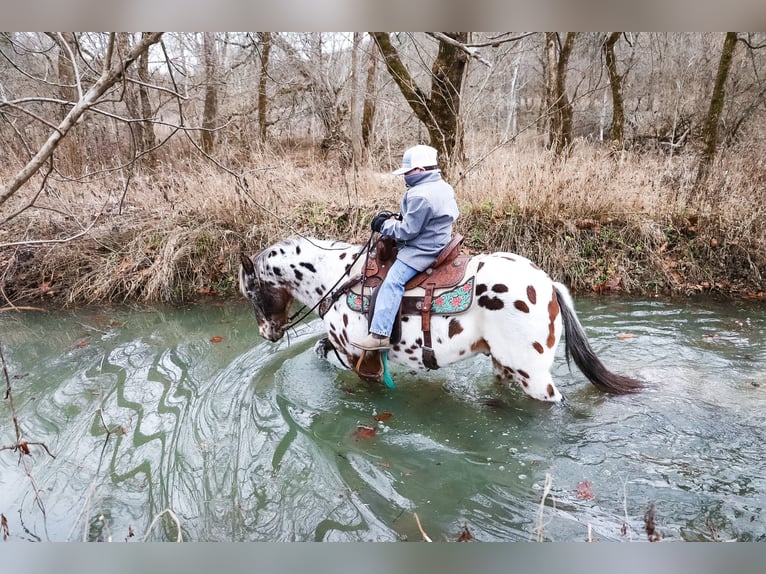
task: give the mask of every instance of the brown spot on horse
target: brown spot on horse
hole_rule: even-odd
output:
[[[455,336],[459,334],[464,330],[462,326],[458,320],[453,318],[450,322],[448,326],[448,334],[449,338],[453,338]]]
[[[530,310],[528,305],[523,301],[519,300],[518,300],[514,302],[514,307],[518,310],[524,313],[529,313]]]
[[[530,285],[526,288],[527,296],[531,304],[536,304],[536,291],[534,287]]]

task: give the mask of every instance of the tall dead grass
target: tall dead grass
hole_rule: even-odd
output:
[[[50,179],[49,189],[36,204],[46,209],[29,210],[0,229],[0,244],[43,239],[65,239],[79,232],[100,213],[98,220],[84,237],[73,242],[0,247],[1,285],[7,299],[18,302],[48,297],[71,304],[105,302],[178,302],[200,294],[234,292],[239,251],[254,252],[275,241],[298,233],[361,243],[369,236],[368,221],[380,209],[397,209],[404,188],[401,179],[390,174],[391,165],[342,169],[338,162],[306,147],[238,159],[237,171],[245,174],[245,187],[211,162],[183,153],[175,159],[168,152],[148,170],[136,170],[127,185],[121,172],[83,182]],[[766,272],[766,214],[764,153],[726,154],[704,190],[694,189],[695,163],[692,155],[667,156],[629,152],[612,153],[608,148],[583,142],[576,144],[566,159],[556,158],[533,139],[492,150],[490,142],[476,138],[466,143],[469,162],[450,173],[462,211],[456,230],[466,236],[466,246],[475,251],[507,250],[525,255],[577,291],[600,290],[669,294],[716,290],[726,293],[757,290]],[[26,201],[21,195],[9,212]]]

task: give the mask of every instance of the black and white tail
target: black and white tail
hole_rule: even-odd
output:
[[[637,379],[613,373],[607,369],[595,354],[589,343],[583,328],[576,315],[572,299],[567,289],[561,284],[555,282],[554,287],[561,312],[565,334],[565,353],[568,364],[571,356],[577,366],[590,382],[600,390],[606,392],[616,394],[629,394],[639,392],[643,387],[643,383]]]

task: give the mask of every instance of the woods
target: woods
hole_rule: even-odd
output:
[[[766,267],[764,248],[764,125],[766,121],[766,36],[762,33],[437,33],[169,33],[5,33],[0,36],[0,135],[6,143],[0,174],[0,294],[9,305],[53,293],[65,300],[183,299],[200,290],[227,291],[238,250],[300,231],[359,238],[372,211],[395,202],[400,182],[385,176],[399,161],[402,150],[413,143],[429,143],[440,151],[441,166],[461,198],[463,232],[473,247],[516,250],[534,258],[551,258],[577,291],[620,284],[622,290],[672,293],[718,289],[758,293]],[[78,251],[82,258],[60,252],[64,245]]]

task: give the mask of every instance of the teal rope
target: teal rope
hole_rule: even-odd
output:
[[[387,358],[388,352],[386,349],[385,351],[381,351],[381,356],[383,367],[383,380],[389,389],[395,389],[396,386],[390,374],[388,367],[388,362]]]

